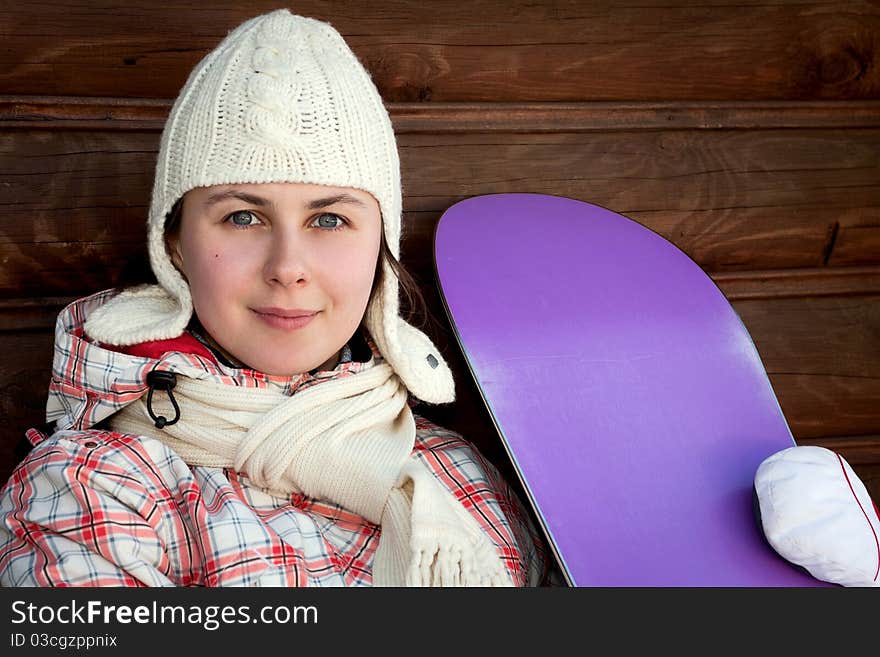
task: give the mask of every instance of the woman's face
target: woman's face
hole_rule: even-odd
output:
[[[189,282],[196,315],[206,331],[223,350],[252,369],[271,375],[288,376],[334,365],[341,347],[351,338],[360,323],[368,303],[379,254],[382,225],[380,208],[374,197],[363,190],[297,183],[215,185],[193,189],[185,194],[179,233],[170,246],[173,260]]]

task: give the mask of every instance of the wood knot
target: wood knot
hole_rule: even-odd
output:
[[[871,61],[869,56],[853,47],[849,46],[839,51],[831,53],[818,60],[818,77],[823,84],[832,85],[842,85],[857,82],[866,76]]]
[[[802,60],[798,82],[805,96],[815,96],[829,98],[842,98],[865,97],[876,84],[872,79],[876,77],[875,52],[871,41],[852,41],[848,42],[832,49],[812,53]]]

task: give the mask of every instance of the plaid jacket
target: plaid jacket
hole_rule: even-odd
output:
[[[340,362],[335,369],[284,378],[226,366],[200,349],[166,352],[159,356],[137,356],[104,348],[83,337],[82,325],[89,312],[109,298],[110,290],[76,301],[60,313],[56,327],[55,351],[47,417],[58,429],[50,437],[33,429],[27,434],[34,447],[0,492],[0,585],[9,586],[371,586],[371,565],[381,532],[378,526],[334,503],[295,494],[287,498],[274,497],[249,483],[246,474],[227,469],[188,465],[175,453],[155,438],[113,432],[95,425],[147,392],[146,375],[152,370],[167,370],[186,376],[215,379],[231,386],[276,387],[288,395],[336,377],[351,376],[370,364],[356,361]],[[417,433],[414,452],[468,509],[492,541],[517,586],[548,584],[549,556],[522,505],[494,467],[460,436],[415,414]]]

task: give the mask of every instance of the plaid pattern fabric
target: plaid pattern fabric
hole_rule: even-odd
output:
[[[351,375],[371,364],[354,361],[340,362],[334,370],[285,378],[225,367],[200,356],[171,352],[158,359],[140,358],[102,348],[83,339],[81,325],[89,310],[108,296],[107,291],[76,302],[60,313],[47,418],[58,422],[58,431],[48,437],[33,429],[27,435],[35,447],[0,492],[0,584],[7,586],[371,586],[373,560],[381,528],[335,504],[298,495],[279,499],[250,484],[246,476],[229,469],[190,466],[157,439],[108,431],[93,426],[145,392],[146,372],[160,368],[189,376],[212,377],[230,385],[275,386],[289,394],[331,378]],[[548,553],[520,501],[491,464],[462,437],[415,414],[417,434],[414,452],[469,511],[491,539],[517,586],[533,586],[554,582]]]

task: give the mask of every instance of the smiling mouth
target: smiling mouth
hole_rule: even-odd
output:
[[[252,308],[252,310],[258,314],[279,317],[289,319],[295,318],[310,317],[318,313],[320,311],[315,311],[299,309],[294,309],[290,310],[281,308],[270,307]]]
[[[287,331],[297,330],[305,327],[317,316],[318,312],[314,312],[306,315],[286,316],[253,310],[257,318],[270,327],[276,329]]]

